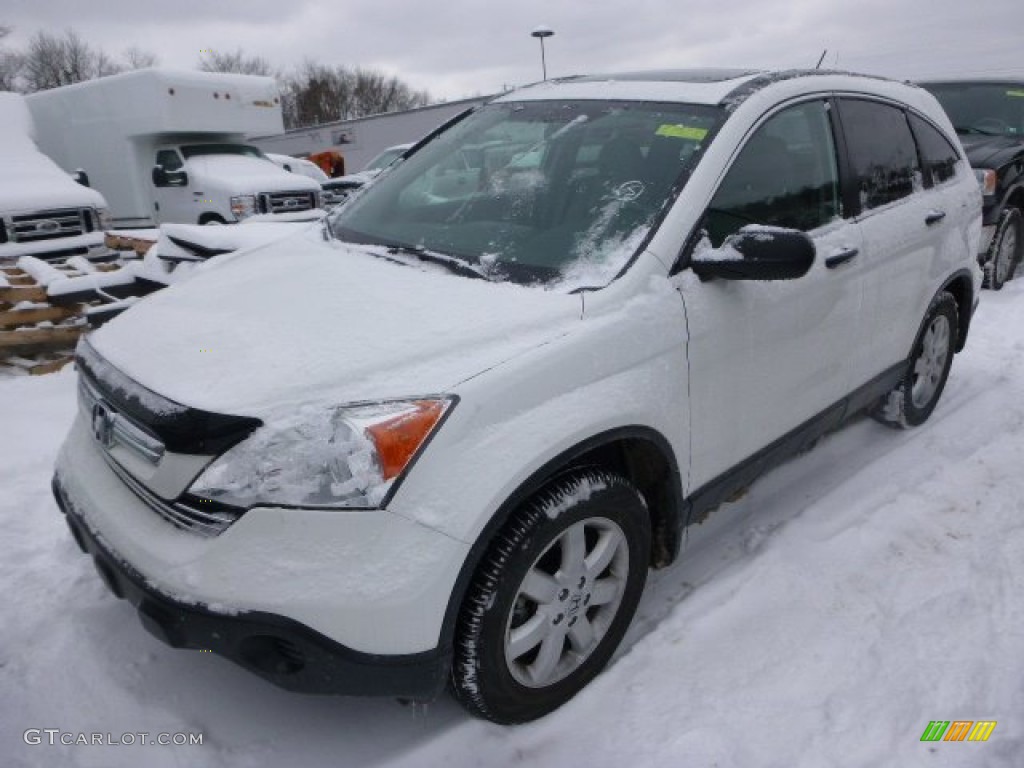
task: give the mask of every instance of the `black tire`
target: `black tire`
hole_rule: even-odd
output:
[[[623,476],[599,470],[580,470],[557,479],[519,508],[492,542],[474,576],[461,611],[456,634],[451,683],[455,698],[473,714],[503,724],[526,722],[545,715],[565,703],[598,674],[612,656],[633,617],[645,583],[650,555],[650,518],[642,495]],[[570,563],[586,561],[573,556],[581,536],[594,570],[575,570]],[[527,575],[541,579],[547,601],[528,597]],[[607,565],[594,554],[601,548],[613,552]],[[542,656],[555,659],[548,674]]]
[[[1020,210],[1016,208],[1006,208],[1001,215],[996,231],[985,258],[983,287],[993,290],[1000,290],[1004,284],[1012,280],[1021,256],[1022,238],[1021,240],[1022,219]]]
[[[201,225],[225,225],[226,221],[222,217],[217,214],[207,213],[200,216],[198,223]]]
[[[928,419],[935,407],[945,386],[956,347],[958,330],[958,305],[950,293],[942,291],[933,299],[914,345],[904,377],[898,385],[884,397],[871,412],[872,417],[884,424],[897,428],[917,427]]]

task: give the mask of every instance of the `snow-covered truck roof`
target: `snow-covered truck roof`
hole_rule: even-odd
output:
[[[34,124],[23,95],[10,92],[0,92],[0,151],[8,155],[16,146],[19,150],[28,142],[34,141],[35,135]]]
[[[126,136],[159,133],[198,133],[207,132],[249,134],[281,133],[283,126],[278,88],[274,78],[246,75],[182,71],[151,68],[101,78],[28,95],[27,101],[37,121],[63,117],[65,125],[77,123],[97,122],[117,126],[120,133]]]

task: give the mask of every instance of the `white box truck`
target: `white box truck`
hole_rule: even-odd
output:
[[[56,260],[78,255],[93,257],[107,255],[103,232],[107,225],[107,204],[101,194],[76,182],[36,146],[33,120],[21,94],[0,91],[0,263],[10,262],[22,256],[30,255],[47,260]]]
[[[282,131],[283,124],[277,86],[273,78],[230,74],[144,69],[36,93],[25,97],[38,128],[39,145],[65,169],[82,168],[110,203],[113,226],[123,228],[147,227],[166,222],[199,224],[236,222],[255,214],[292,214],[319,208],[321,187],[315,181],[281,169],[244,141],[246,135]]]

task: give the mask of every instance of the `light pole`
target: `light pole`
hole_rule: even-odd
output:
[[[546,26],[542,25],[536,28],[531,32],[531,36],[538,38],[540,42],[542,64],[543,78],[546,82],[546,64],[544,44],[544,39],[551,36],[554,34],[553,30]]]

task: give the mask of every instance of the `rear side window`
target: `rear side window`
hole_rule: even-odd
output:
[[[920,150],[921,157],[924,167],[925,179],[933,184],[939,184],[955,177],[960,157],[956,150],[948,139],[931,124],[914,114],[910,114],[909,119]]]
[[[902,110],[893,106],[877,102],[848,98],[841,100],[841,112],[851,165],[861,210],[873,209],[909,196],[919,187],[922,180],[916,147],[906,116]]]

